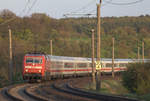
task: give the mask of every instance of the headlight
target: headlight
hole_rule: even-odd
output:
[[[42,66],[36,66],[33,68],[42,69]]]
[[[31,66],[25,66],[25,68],[31,68]]]
[[[41,72],[41,70],[38,71]]]
[[[25,71],[28,72],[27,68]]]

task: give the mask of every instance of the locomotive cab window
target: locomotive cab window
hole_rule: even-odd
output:
[[[27,64],[30,63],[42,64],[42,59],[40,58],[26,58],[26,62]]]
[[[33,63],[33,59],[31,58],[27,58],[26,61],[26,63]]]
[[[34,59],[34,63],[42,64],[40,63],[42,63],[42,59]]]

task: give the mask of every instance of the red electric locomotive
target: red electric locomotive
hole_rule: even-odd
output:
[[[45,68],[45,55],[43,54],[27,54],[24,56],[24,60],[23,73],[23,77],[25,80],[30,79],[28,80],[35,79],[40,79],[44,76]]]

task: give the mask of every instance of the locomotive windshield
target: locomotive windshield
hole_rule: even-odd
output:
[[[42,59],[40,58],[26,58],[26,63],[31,63],[42,64]]]

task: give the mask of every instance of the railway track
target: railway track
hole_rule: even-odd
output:
[[[90,101],[92,100],[90,99],[85,97],[79,96],[77,96],[71,93],[70,94],[64,91],[65,89],[66,91],[66,87],[63,85],[67,82],[71,82],[75,80],[75,81],[78,80],[77,81],[80,79],[66,79],[64,80],[60,80],[53,82],[49,84],[43,85],[40,86],[40,90],[39,88],[36,92],[42,92],[46,98],[47,97],[49,99],[51,99],[55,101]],[[91,101],[96,101],[97,100],[93,100]],[[58,90],[57,88],[58,86]]]
[[[0,93],[0,101],[139,101],[135,99],[132,99],[116,96],[107,95],[94,93],[92,92],[88,92],[78,87],[85,84],[91,79],[87,78],[83,77],[85,78],[66,79],[62,80],[54,80],[49,82],[30,84],[23,84],[14,86],[6,87],[8,88],[3,88]]]
[[[70,79],[68,80],[55,82],[49,85],[41,86],[40,92],[44,92],[46,96],[51,95],[53,95],[60,101],[61,98],[61,101],[69,101],[67,100],[76,101],[138,101],[137,99],[133,99],[117,96],[107,95],[94,93],[92,92],[88,92],[82,89],[80,89],[76,87],[77,83],[81,83],[81,81],[86,83],[88,82],[81,79],[76,80]],[[86,80],[88,79],[86,78],[85,78]]]
[[[36,89],[39,85],[40,84],[20,84],[22,85],[9,86],[11,87],[3,88],[0,92],[0,101],[47,101],[47,99],[45,99],[42,97],[38,95],[37,95],[30,90]]]
[[[88,92],[84,90],[80,90],[82,89],[71,87],[73,86],[69,84],[65,84],[65,86],[70,92],[71,90],[70,94],[72,92],[76,95],[77,95],[90,98],[93,99],[105,101],[139,101],[136,99],[131,99],[123,97],[117,96],[113,96],[109,95],[99,94],[91,92]]]

